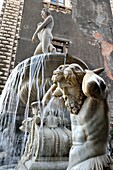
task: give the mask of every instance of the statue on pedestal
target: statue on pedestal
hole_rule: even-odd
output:
[[[49,9],[45,8],[43,8],[41,12],[41,15],[44,20],[44,21],[39,23],[37,26],[37,28],[34,34],[33,35],[32,39],[33,43],[37,42],[37,37],[40,41],[40,42],[36,48],[34,54],[35,55],[43,53],[54,52],[55,54],[56,50],[55,48],[52,44],[53,34],[52,36],[52,31],[54,24],[54,20]]]

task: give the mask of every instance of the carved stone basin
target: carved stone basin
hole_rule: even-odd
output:
[[[29,103],[30,104],[35,101],[37,100],[37,90],[36,84],[38,84],[39,90],[40,92],[41,90],[41,86],[45,87],[45,91],[47,91],[50,87],[52,83],[51,82],[51,78],[54,70],[59,66],[63,64],[67,64],[76,63],[82,66],[82,68],[84,68],[86,69],[87,67],[85,63],[79,59],[74,57],[66,56],[66,54],[62,53],[63,54],[59,53],[52,54],[54,53],[48,53],[50,54],[45,54],[34,56],[30,58],[27,67],[26,65],[26,69],[22,84],[20,94],[21,99],[25,104],[27,103],[29,87],[30,82],[30,70],[36,69],[34,71],[34,73],[31,73],[32,74],[34,74],[34,76],[32,75],[33,77],[31,78],[35,80],[32,81],[32,86],[30,94]],[[43,95],[44,94],[40,94],[42,93],[38,94],[41,97],[38,100],[42,99]],[[38,73],[38,80],[37,77],[37,71]]]

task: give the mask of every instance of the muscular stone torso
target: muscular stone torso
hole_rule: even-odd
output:
[[[106,145],[108,137],[109,121],[108,117],[108,113],[106,113],[106,109],[105,109],[107,105],[106,100],[100,100],[91,98],[87,98],[84,102],[84,103],[81,109],[78,114],[79,115],[75,115],[71,114],[72,132],[72,137],[73,145],[70,151],[70,160],[72,163],[71,165],[73,166],[89,158],[104,154],[106,153]]]

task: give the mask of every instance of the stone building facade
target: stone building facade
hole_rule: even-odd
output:
[[[19,35],[21,20],[23,8],[23,0],[4,0],[3,5],[3,6],[0,17],[1,22],[0,25],[0,94],[2,90],[3,89],[9,75],[11,71],[14,67],[15,60],[16,56],[17,46]]]

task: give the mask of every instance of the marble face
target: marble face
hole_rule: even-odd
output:
[[[41,14],[41,15],[44,20],[47,16],[47,13],[43,10],[42,9]]]

